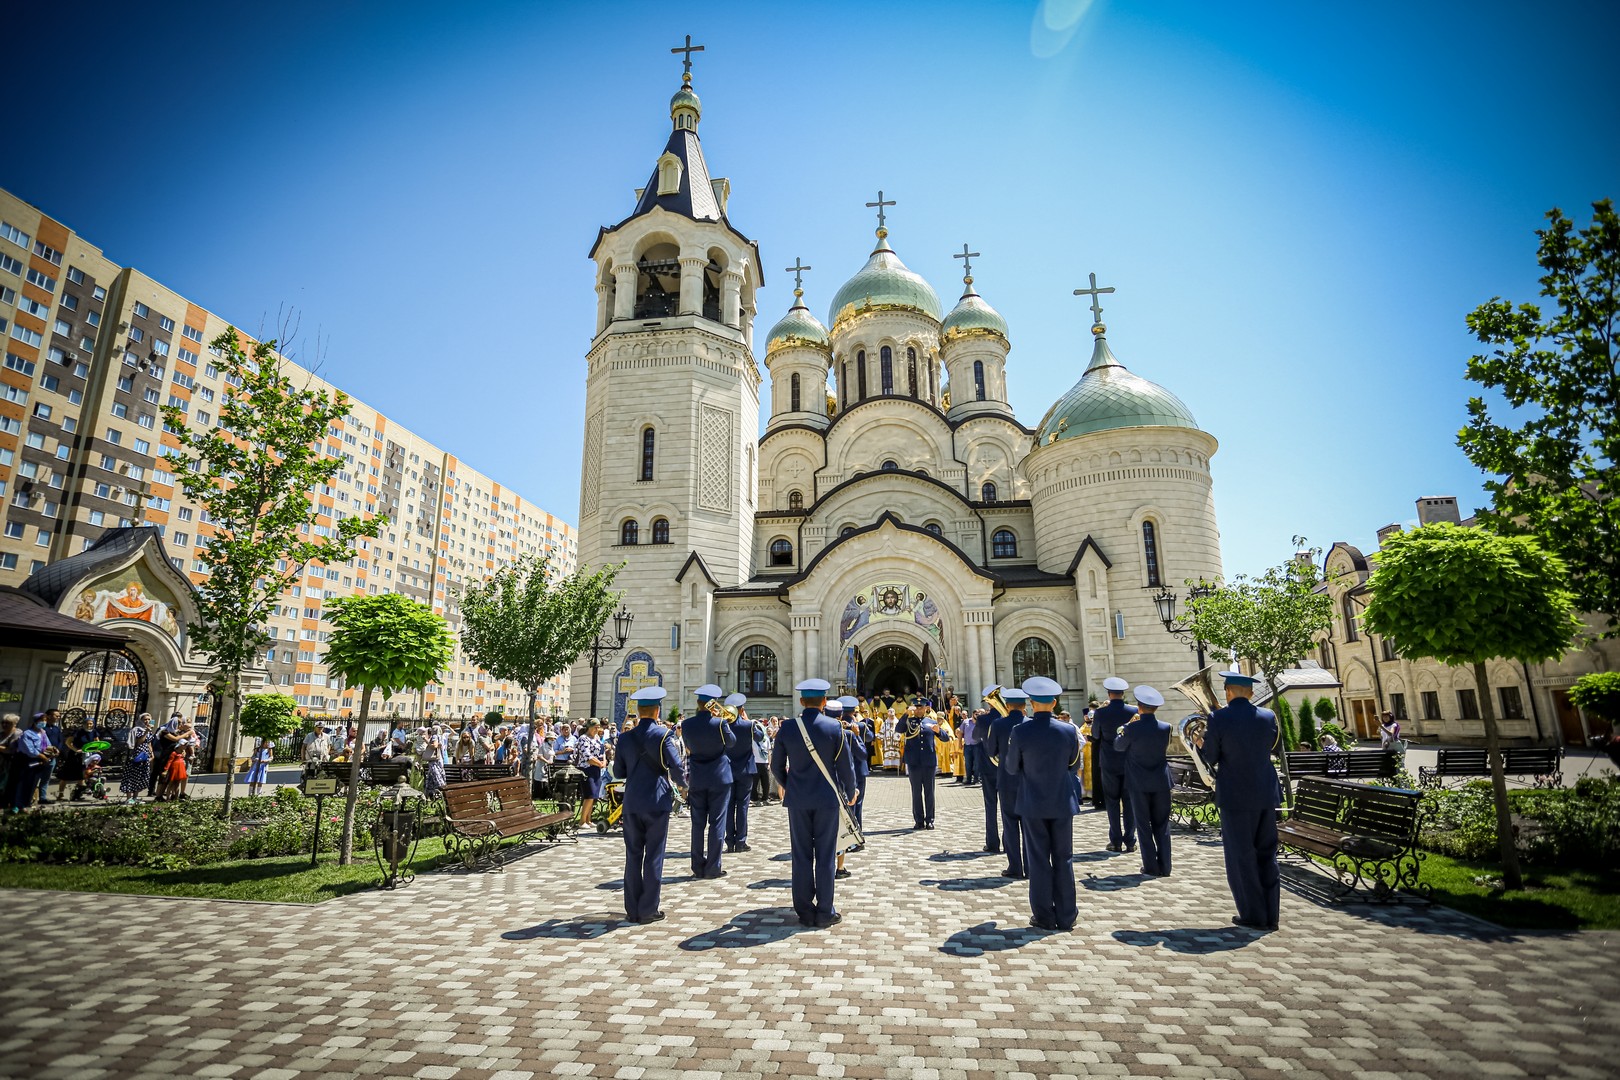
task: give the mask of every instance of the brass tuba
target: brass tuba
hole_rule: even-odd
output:
[[[1220,665],[1212,664],[1173,685],[1173,689],[1178,690],[1200,710],[1181,719],[1175,726],[1176,732],[1199,774],[1207,786],[1213,789],[1215,781],[1195,743],[1204,737],[1209,716],[1220,707],[1222,695],[1216,691],[1214,680]]]
[[[1002,717],[1009,716],[1010,710],[1002,699],[1000,686],[995,686],[983,700]]]

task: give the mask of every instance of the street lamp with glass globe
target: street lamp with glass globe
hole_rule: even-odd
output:
[[[597,716],[597,705],[599,670],[603,662],[611,658],[623,649],[628,639],[634,615],[622,606],[613,617],[613,637],[605,641],[600,630],[590,648],[590,664],[592,672],[589,716]]]

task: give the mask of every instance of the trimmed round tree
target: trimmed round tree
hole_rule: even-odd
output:
[[[1522,885],[1511,825],[1495,709],[1489,690],[1486,662],[1498,658],[1536,664],[1563,656],[1580,629],[1564,563],[1527,536],[1506,537],[1442,522],[1391,536],[1382,545],[1368,585],[1373,596],[1364,613],[1367,629],[1392,640],[1403,656],[1436,659],[1447,665],[1471,667],[1483,723],[1495,803],[1504,882],[1511,889]]]
[[[299,729],[301,721],[296,711],[298,702],[291,696],[273,693],[262,693],[248,696],[242,704],[239,714],[240,732],[252,738],[274,741]]]
[[[1569,697],[1573,704],[1612,726],[1620,725],[1620,672],[1601,672],[1582,676],[1569,688]]]
[[[397,594],[385,593],[373,596],[349,596],[328,602],[325,617],[334,625],[324,658],[330,672],[341,677],[346,684],[363,688],[354,746],[350,756],[350,774],[339,849],[340,864],[347,865],[352,859],[354,817],[371,699],[374,690],[387,697],[401,690],[418,690],[434,680],[453,660],[453,640],[443,617],[424,604]]]

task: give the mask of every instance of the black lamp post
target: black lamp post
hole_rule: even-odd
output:
[[[1168,587],[1164,587],[1153,599],[1159,616],[1167,632],[1179,637],[1191,633],[1191,627],[1176,622],[1176,609],[1179,598]],[[1201,582],[1190,587],[1188,600],[1196,600],[1210,595],[1215,591],[1214,587]],[[1194,635],[1192,647],[1196,651],[1198,669],[1202,670],[1206,666],[1205,643]]]
[[[614,639],[605,641],[599,631],[590,648],[592,673],[590,707],[590,716],[597,716],[597,700],[599,669],[604,660],[610,659],[626,645],[634,615],[622,607],[613,617],[614,629]]]

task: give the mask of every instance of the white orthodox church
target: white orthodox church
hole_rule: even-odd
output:
[[[903,265],[880,221],[875,249],[836,292],[824,324],[805,305],[802,289],[762,342],[771,405],[765,434],[756,439],[762,377],[753,327],[763,276],[759,247],[727,217],[729,183],[710,176],[699,142],[700,103],[688,76],[670,102],[673,132],[628,217],[601,230],[589,255],[596,262],[597,318],[587,369],[579,541],[579,564],[624,563],[616,582],[635,621],[624,649],[602,667],[595,703],[588,653],[572,670],[572,715],[624,715],[627,692],[660,683],[685,707],[692,689],[710,681],[749,694],[753,712],[787,710],[795,682],[816,675],[854,694],[954,691],[975,706],[982,686],[1045,674],[1070,688],[1065,706],[1098,695],[1108,674],[1166,688],[1196,666],[1186,645],[1167,633],[1151,600],[1160,589],[1222,574],[1209,463],[1218,445],[1174,394],[1127,369],[1110,349],[1097,306],[1091,356],[1078,381],[1032,429],[1019,421],[1006,399],[1010,328],[965,276],[964,294],[947,313],[932,285]]]

